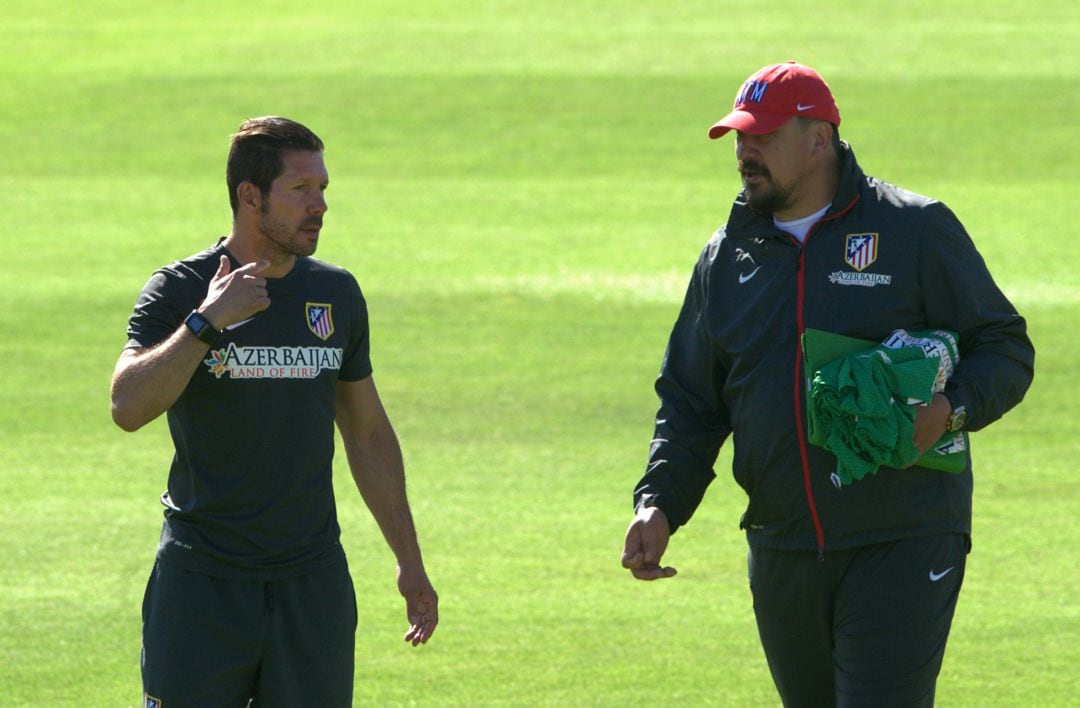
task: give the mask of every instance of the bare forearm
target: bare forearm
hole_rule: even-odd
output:
[[[111,392],[112,417],[118,426],[128,431],[134,431],[161,415],[179,398],[199,364],[206,355],[208,346],[192,335],[186,326],[182,326],[169,339],[148,350],[126,350],[118,362],[112,379]]]
[[[369,376],[355,381],[339,381],[337,385],[336,416],[352,474],[359,491],[397,560],[397,583],[399,591],[406,601],[406,609],[410,627],[404,638],[414,645],[425,643],[431,636],[438,622],[438,597],[425,571],[407,498],[403,463],[400,447],[392,426],[379,397],[373,378]]]
[[[147,350],[128,350],[122,354],[114,372],[111,391],[113,420],[123,429],[133,431],[154,419],[170,408],[183,392],[209,347],[191,333],[187,326],[181,325],[167,340]],[[265,260],[249,263],[232,271],[228,256],[220,255],[218,269],[209,283],[207,294],[197,310],[219,331],[270,307],[265,278],[258,275],[271,264]]]
[[[385,428],[374,431],[363,440],[346,441],[346,451],[354,480],[361,495],[400,565],[422,563],[417,537],[407,498],[404,469],[400,448],[392,428],[387,424]]]

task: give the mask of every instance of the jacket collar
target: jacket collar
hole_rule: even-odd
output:
[[[859,195],[859,187],[865,180],[864,175],[856,160],[853,151],[847,142],[841,141],[842,150],[840,176],[835,196],[824,218],[828,218],[849,208]],[[729,237],[741,238],[762,237],[763,231],[781,233],[775,229],[771,214],[762,214],[749,208],[746,198],[745,189],[735,199],[728,219],[726,231]]]

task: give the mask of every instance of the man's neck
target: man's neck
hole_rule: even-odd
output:
[[[288,274],[294,266],[296,261],[296,255],[284,253],[278,249],[269,248],[263,243],[264,239],[241,230],[234,224],[233,228],[225,238],[222,244],[233,256],[242,265],[263,260],[270,261],[270,266],[262,272],[262,277],[273,278],[281,278]]]
[[[773,215],[776,220],[787,222],[799,220],[817,212],[824,206],[830,205],[835,197],[839,185],[840,165],[838,158],[832,157],[825,162],[817,172],[809,175],[805,181],[806,188],[796,203],[782,210],[776,211]]]

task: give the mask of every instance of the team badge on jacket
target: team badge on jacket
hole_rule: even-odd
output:
[[[321,339],[325,341],[333,334],[334,330],[331,311],[333,305],[325,303],[309,303],[306,303],[306,319],[309,330]]]
[[[857,271],[861,271],[876,261],[877,255],[878,233],[861,233],[859,234],[850,234],[846,235],[845,254],[845,261]]]

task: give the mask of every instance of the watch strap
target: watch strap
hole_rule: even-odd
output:
[[[194,310],[185,318],[184,323],[192,333],[198,339],[212,347],[216,342],[221,334],[209,321],[196,310]]]

